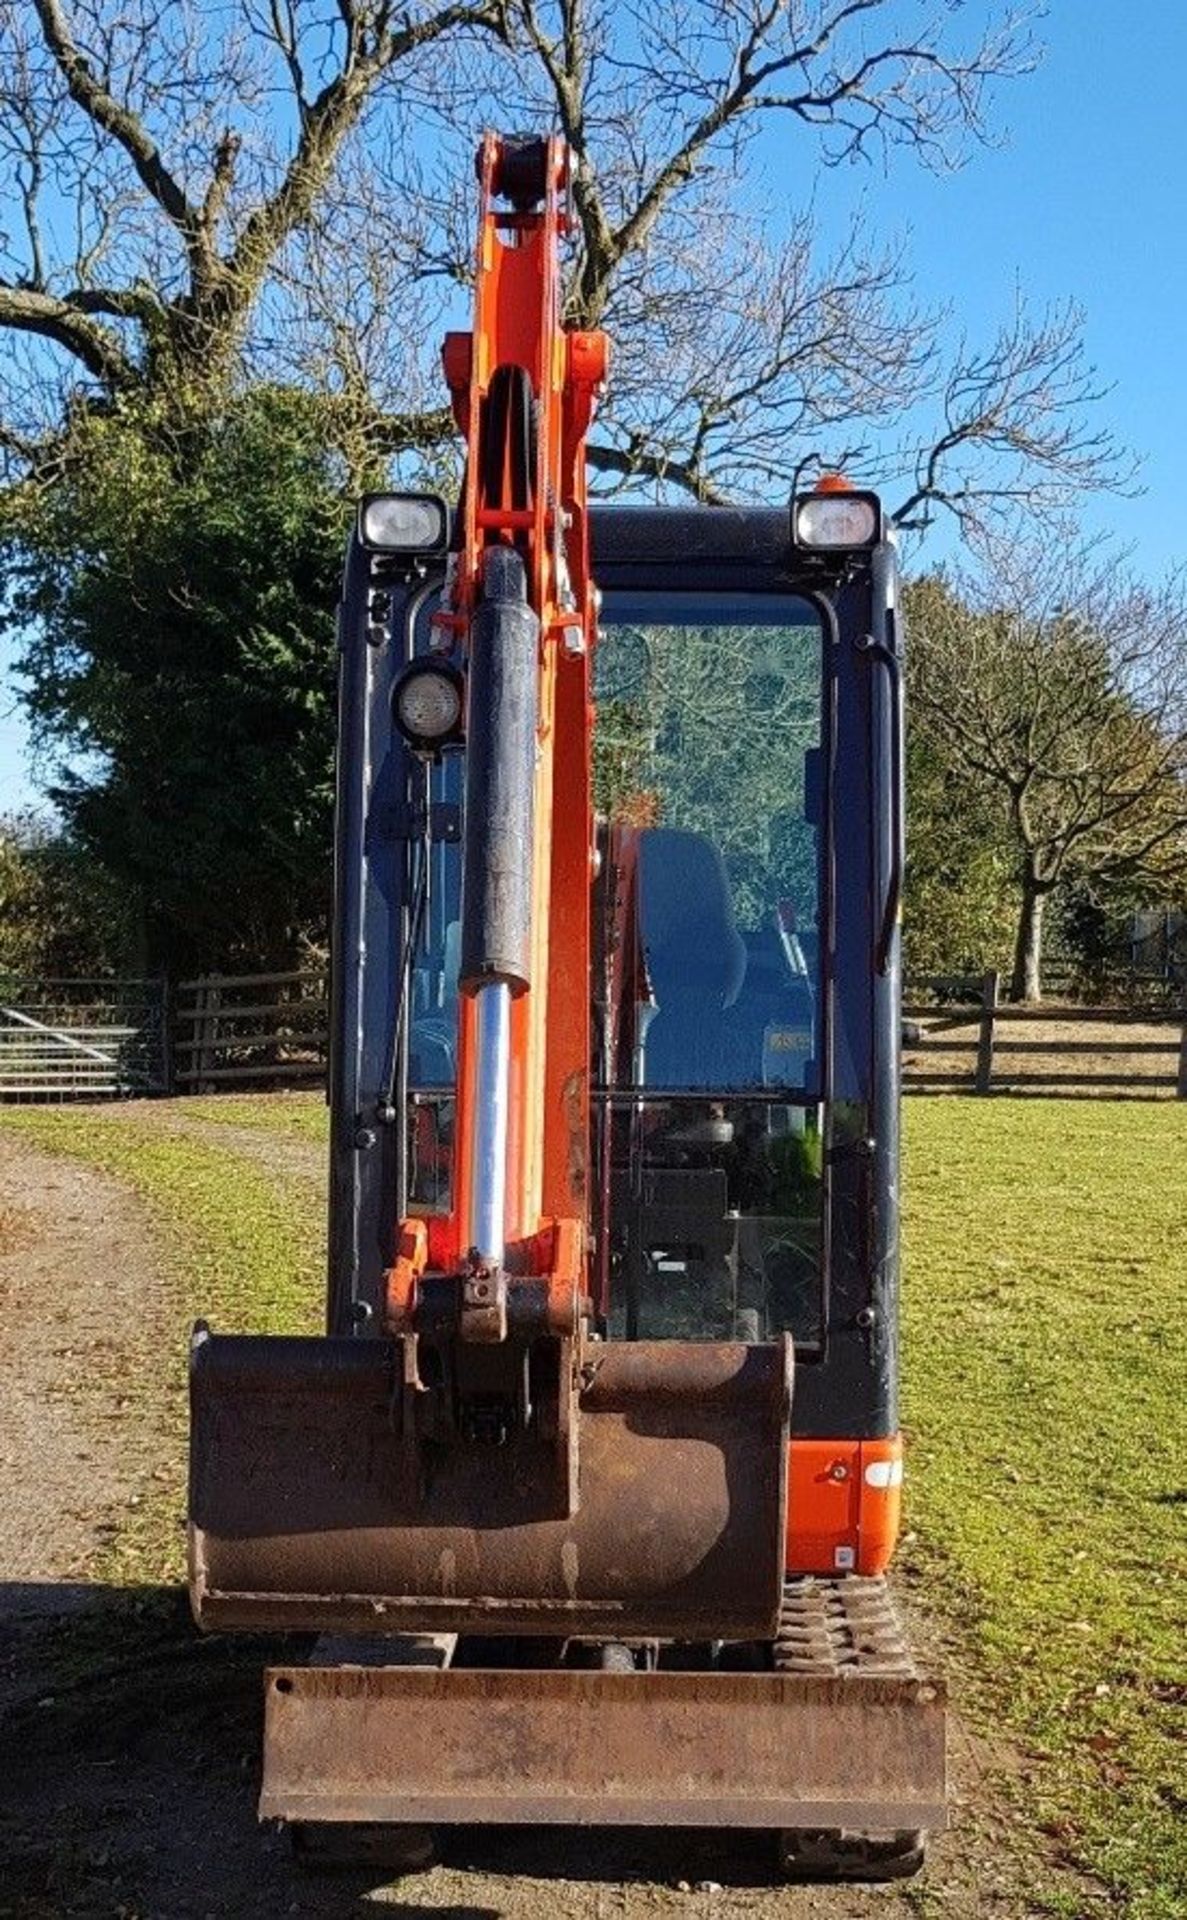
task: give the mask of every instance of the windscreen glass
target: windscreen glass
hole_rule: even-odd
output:
[[[807,1353],[823,1343],[824,1297],[821,989],[823,642],[820,620],[808,603],[787,599],[609,594],[595,664],[594,782],[603,862],[596,898],[592,1118],[607,1223],[599,1245],[606,1330],[620,1337],[765,1339],[787,1329]],[[449,1207],[452,1176],[460,908],[462,757],[454,752],[424,771],[420,810],[432,829],[411,855],[408,1186],[410,1204],[425,1213]],[[427,645],[427,608],[416,625],[417,651]]]
[[[634,1058],[618,1062],[633,1081],[652,1088],[812,1088],[818,1080],[822,651],[820,620],[806,603],[756,596],[698,603],[690,597],[607,598],[596,662],[595,801],[630,872],[632,919],[634,950],[629,957],[635,1001],[619,1031]]]
[[[610,1199],[606,1315],[610,1331],[633,1337],[766,1338],[786,1328],[807,1348],[822,1341],[823,1281],[821,953],[824,672],[822,623],[807,602],[766,596],[610,595],[606,599],[596,663],[595,800],[604,825],[599,983],[600,1063],[596,1142]]]

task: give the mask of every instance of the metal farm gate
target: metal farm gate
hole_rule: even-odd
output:
[[[1187,913],[1166,909],[1136,911],[1132,917],[1130,933],[1130,967],[1135,977],[1159,979],[1170,984],[1187,985]]]
[[[166,1091],[168,1080],[167,1005],[163,983],[156,980],[14,982],[0,979],[0,1101],[48,1101],[128,1096]]]

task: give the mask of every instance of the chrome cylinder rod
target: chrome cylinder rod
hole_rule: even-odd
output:
[[[472,1147],[468,1189],[469,1247],[486,1267],[501,1268],[505,1250],[505,1229],[508,1125],[510,1081],[511,991],[506,981],[490,981],[475,993],[475,1047],[476,1061]]]

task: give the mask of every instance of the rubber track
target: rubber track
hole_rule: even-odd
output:
[[[777,1672],[818,1675],[829,1679],[873,1675],[914,1678],[919,1676],[886,1580],[856,1576],[837,1579],[804,1576],[785,1582],[782,1611],[774,1646],[774,1665]]]

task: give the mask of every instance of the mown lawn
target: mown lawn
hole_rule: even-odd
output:
[[[963,1717],[1009,1758],[1005,1790],[1016,1800],[1019,1829],[1041,1833],[1034,1905],[1069,1917],[1123,1913],[1130,1920],[1177,1920],[1187,1909],[1187,1342],[1182,1285],[1187,1263],[1187,1107],[1102,1102],[916,1099],[907,1105],[905,1419],[911,1441],[909,1526],[901,1575],[942,1640]],[[229,1149],[112,1109],[76,1113],[8,1108],[0,1123],[127,1180],[146,1200],[161,1232],[178,1292],[176,1445],[181,1456],[183,1320],[201,1311],[223,1329],[306,1330],[317,1325],[324,1226],[309,1183],[262,1169]],[[324,1138],[325,1108],[315,1097],[187,1101],[187,1126],[200,1117],[308,1140]],[[112,1553],[110,1577],[179,1575],[175,1503],[161,1502]],[[943,1890],[921,1885],[920,1907],[942,1912]]]
[[[1021,1748],[1014,1788],[1020,1820],[1043,1831],[1061,1857],[1098,1883],[1054,1898],[1055,1910],[1075,1917],[1099,1910],[1162,1920],[1187,1913],[1187,1345],[1183,1283],[1187,1268],[1187,1108],[1100,1102],[913,1100],[907,1108],[905,1389],[912,1489],[906,1571],[920,1574],[924,1606],[949,1627],[966,1714],[987,1731],[1001,1727]]]

